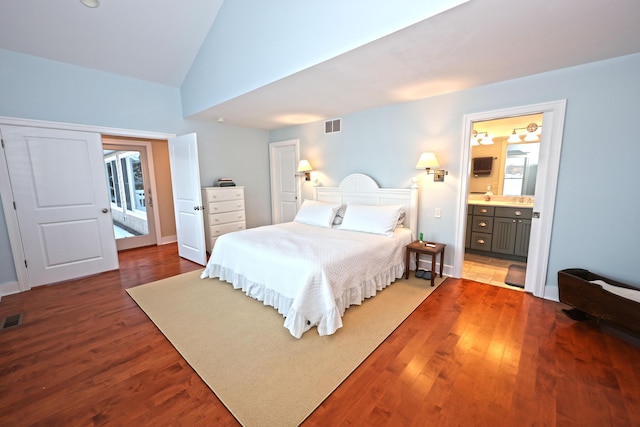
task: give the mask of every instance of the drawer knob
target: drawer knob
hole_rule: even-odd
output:
[[[478,239],[476,243],[480,245],[484,245],[485,243],[485,241],[481,239]]]
[[[482,213],[487,213],[488,212],[487,209],[483,208],[479,211]]]
[[[478,224],[480,227],[485,227],[488,225],[484,222],[482,222]]]
[[[522,212],[518,210],[516,210],[515,213],[516,216],[521,216],[522,214]]]

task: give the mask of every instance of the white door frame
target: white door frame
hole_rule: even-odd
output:
[[[13,208],[13,197],[6,160],[4,152],[0,152],[0,195],[3,207],[16,274],[18,281],[17,286],[10,285],[0,288],[0,296],[30,290],[31,285],[24,262],[24,251],[16,212]],[[0,124],[30,127],[41,127],[55,129],[84,131],[117,136],[166,140],[176,134],[152,132],[97,126],[17,118],[13,117],[0,116]]]
[[[156,206],[155,202],[157,199],[157,191],[156,187],[152,145],[150,141],[125,139],[113,138],[109,138],[107,142],[103,141],[103,148],[105,145],[116,146],[124,146],[143,147],[145,151],[144,155],[146,162],[145,166],[149,176],[145,178],[145,184],[147,184],[151,190],[151,198],[153,202],[152,208],[153,218],[152,224],[153,226],[153,230],[149,230],[149,233],[153,233],[155,237],[155,244],[157,245],[161,240],[159,210]],[[118,250],[129,249],[129,245],[125,248],[118,244]],[[138,246],[130,246],[134,248]]]
[[[461,174],[458,207],[458,220],[456,236],[456,249],[454,255],[454,277],[461,277],[464,260],[464,246],[467,218],[467,205],[471,147],[469,143],[474,122],[539,113],[543,113],[543,121],[545,130],[542,134],[539,163],[536,184],[536,195],[534,203],[530,242],[526,276],[525,291],[530,292],[539,297],[557,300],[557,295],[549,294],[545,295],[546,280],[558,176],[566,106],[566,99],[549,102],[464,115],[463,126],[462,153],[460,167]],[[537,212],[541,217],[535,218]]]
[[[300,160],[299,140],[297,139],[296,139],[282,141],[269,143],[270,165],[270,176],[271,198],[272,223],[276,223],[277,213],[276,209],[279,205],[279,201],[277,195],[277,183],[276,179],[279,178],[277,175],[280,169],[277,165],[277,156],[274,155],[275,149],[287,146],[294,146],[296,162],[296,166]],[[299,208],[301,201],[301,187],[297,178],[295,179],[296,193],[296,197],[298,208]]]

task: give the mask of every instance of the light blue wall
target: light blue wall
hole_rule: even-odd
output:
[[[463,115],[517,106],[567,99],[567,107],[547,282],[547,286],[557,288],[557,270],[571,267],[583,267],[606,276],[640,286],[638,271],[640,224],[636,219],[640,208],[640,147],[632,129],[640,116],[640,54],[637,54],[481,87],[408,103],[387,106],[343,116],[342,133],[324,135],[322,122],[270,131],[271,142],[299,138],[301,157],[310,160],[323,185],[336,185],[345,176],[354,172],[370,174],[383,187],[408,187],[412,176],[421,176],[419,229],[429,238],[454,247],[458,214],[457,209],[460,187],[463,122]],[[434,151],[449,172],[444,183],[437,183],[416,171],[415,164],[422,151]],[[445,263],[449,265],[453,263],[453,250],[448,250]],[[439,220],[433,214],[435,207],[443,209]],[[306,183],[305,196],[310,197],[311,187]]]
[[[182,101],[184,116],[188,117],[205,109],[317,64],[405,27],[466,1],[462,0],[403,0],[391,2],[387,0],[356,1],[328,0],[317,2],[290,0],[236,0],[224,2],[208,35],[182,86]]]
[[[224,177],[232,178],[237,185],[245,187],[245,213],[248,227],[254,227],[271,223],[271,207],[268,138],[268,131],[229,126],[224,124],[189,121],[189,132],[196,132],[198,137],[198,153],[200,160],[200,178],[203,186],[211,186],[218,179]]]
[[[132,129],[150,130],[164,132],[173,132],[182,124],[179,89],[140,80],[97,71],[0,49],[0,116],[23,118]]]
[[[179,90],[174,88],[3,50],[0,50],[0,116],[58,122],[176,134],[197,132],[200,157],[200,166],[202,185],[209,185],[220,176],[229,176],[247,187],[247,224],[251,227],[270,223],[269,166],[267,144],[268,132],[217,124],[183,120],[181,111]],[[4,215],[0,219],[0,284],[17,282],[17,277],[13,264]]]

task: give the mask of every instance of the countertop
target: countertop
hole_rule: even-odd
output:
[[[474,205],[490,206],[503,207],[528,208],[533,208],[533,203],[527,203],[525,202],[521,203],[517,201],[503,200],[492,200],[488,201],[482,200],[475,200],[469,199],[467,204]]]

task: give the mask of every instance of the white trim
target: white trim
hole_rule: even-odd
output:
[[[454,277],[461,277],[464,259],[464,246],[467,216],[467,204],[470,162],[470,139],[473,122],[538,113],[544,113],[543,121],[546,131],[542,133],[539,165],[536,188],[536,196],[533,210],[540,213],[540,219],[532,219],[532,223],[525,289],[538,297],[552,298],[552,293],[545,291],[555,201],[566,106],[566,100],[549,102],[465,115],[463,121],[462,153],[460,167],[460,183],[458,207],[458,222],[456,234],[456,249],[454,255]]]
[[[25,262],[24,250],[16,211],[13,205],[14,201],[13,194],[13,190],[10,184],[10,179],[7,162],[4,149],[0,149],[0,199],[1,197],[9,237],[9,241],[11,249],[18,282],[17,287],[19,292],[26,291],[31,289],[30,282]],[[4,294],[4,289],[0,289],[0,294]]]
[[[16,281],[12,282],[7,282],[0,284],[0,301],[2,296],[4,296],[19,293],[23,291],[20,288],[20,284]]]
[[[153,139],[167,139],[176,136],[175,134],[127,129],[99,126],[47,121],[30,119],[24,119],[4,116],[0,116],[0,124],[29,127],[42,127],[46,128],[68,130],[89,132],[98,133],[105,135],[131,137]]]

